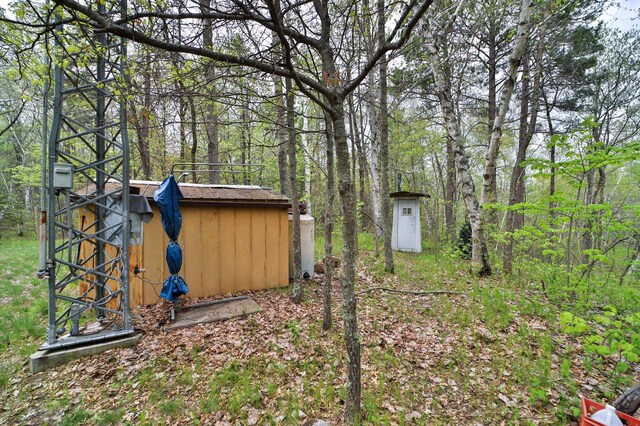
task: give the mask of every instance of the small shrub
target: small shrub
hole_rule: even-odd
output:
[[[471,259],[472,251],[472,232],[470,222],[466,221],[460,228],[457,240],[456,240],[454,253],[461,258],[469,260]]]

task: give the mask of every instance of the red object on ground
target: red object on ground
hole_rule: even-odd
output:
[[[602,426],[602,423],[591,419],[590,416],[597,411],[605,408],[605,406],[599,403],[590,400],[582,397],[582,413],[580,422],[580,426]],[[623,413],[616,411],[616,415],[622,420],[626,422],[628,426],[640,426],[640,419],[637,419]]]

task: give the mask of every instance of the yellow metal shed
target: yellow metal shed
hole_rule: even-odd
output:
[[[180,274],[189,286],[188,298],[200,298],[246,290],[255,290],[286,286],[289,278],[289,236],[287,211],[291,204],[288,198],[276,192],[256,186],[238,186],[191,184],[179,184],[180,189],[184,197],[179,203],[183,219],[181,231],[178,240],[183,252],[183,263]],[[139,193],[148,199],[155,216],[150,222],[143,225],[141,244],[131,246],[130,263],[131,305],[143,305],[158,302],[163,280],[170,276],[165,259],[166,248],[169,242],[162,225],[159,213],[152,196],[161,182],[143,181],[130,181],[131,193]]]
[[[288,266],[289,246],[287,209],[291,206],[289,199],[281,194],[255,186],[239,186],[180,184],[180,189],[185,198],[179,202],[184,222],[178,240],[183,252],[183,264],[181,273],[189,287],[189,298],[198,298],[246,290],[254,290],[278,287],[288,285]],[[159,213],[153,201],[153,194],[161,182],[131,181],[130,186],[148,199],[154,212],[154,217],[143,229],[142,243],[139,250],[132,250],[131,267],[141,271],[131,276],[132,305],[152,304],[159,299],[160,285],[169,275],[165,254],[169,241],[162,227]]]

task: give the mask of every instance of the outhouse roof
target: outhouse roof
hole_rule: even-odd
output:
[[[428,194],[414,192],[404,191],[399,191],[390,194],[391,199],[392,198],[416,198],[423,197],[430,198],[430,195]]]

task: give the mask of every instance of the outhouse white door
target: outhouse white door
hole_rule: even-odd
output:
[[[398,242],[398,250],[415,250],[416,228],[416,202],[405,200],[398,200],[399,217],[397,234]]]

